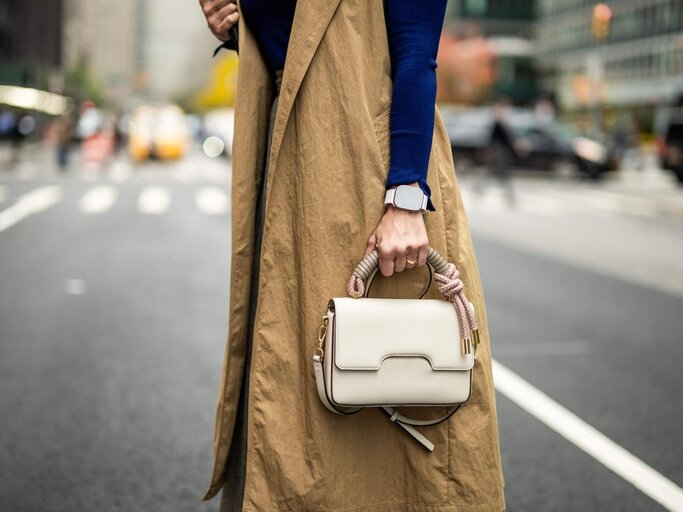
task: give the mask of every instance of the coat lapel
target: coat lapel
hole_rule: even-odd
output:
[[[284,132],[297,94],[307,70],[327,28],[341,0],[298,0],[294,16],[293,23],[282,80],[270,150],[270,171],[277,169],[277,160]],[[269,172],[267,191],[270,187],[274,172]]]

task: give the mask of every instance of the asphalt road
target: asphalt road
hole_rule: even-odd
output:
[[[43,163],[27,161],[16,174],[0,174],[0,511],[217,511],[218,502],[199,502],[210,476],[213,417],[227,324],[229,253],[228,163],[195,156],[176,166],[151,165],[135,171],[119,165],[107,177],[78,171],[64,178],[43,170]],[[576,213],[573,200],[553,199],[552,216],[541,207],[510,209],[468,194],[465,188],[485,290],[495,359],[679,486],[683,485],[683,443],[681,439],[683,364],[683,282],[678,282],[679,263],[659,250],[630,250],[625,233],[646,233],[639,242],[654,247],[679,247],[683,222],[676,210],[655,208],[626,212],[585,207]],[[508,511],[663,511],[658,503],[499,392],[498,403]],[[519,185],[523,204],[543,204],[556,185],[532,179]],[[607,241],[597,248],[576,250],[581,237]],[[625,187],[607,190],[613,196],[632,204],[633,194]],[[639,263],[647,270],[629,273],[618,262]],[[639,199],[659,205],[662,193],[640,194]],[[564,184],[563,193],[583,193],[584,184]],[[44,211],[26,209],[26,193],[33,203],[43,201]],[[677,191],[666,199],[673,205]],[[547,245],[536,242],[541,233]]]

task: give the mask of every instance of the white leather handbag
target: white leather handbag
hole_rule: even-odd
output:
[[[474,308],[463,293],[463,284],[454,264],[447,262],[431,247],[428,254],[429,282],[419,299],[367,298],[368,292],[378,268],[379,254],[376,250],[361,261],[353,272],[347,288],[350,297],[331,298],[319,332],[318,343],[313,358],[318,394],[323,404],[331,411],[338,414],[352,414],[368,407],[382,408],[391,420],[403,428],[431,452],[435,446],[414,427],[434,425],[450,418],[470,396],[476,349],[479,339]],[[408,418],[397,411],[398,406],[454,406],[447,413],[433,420],[419,420]],[[437,281],[439,290],[445,299],[423,299],[433,279]]]

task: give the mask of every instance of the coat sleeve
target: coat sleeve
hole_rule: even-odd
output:
[[[433,136],[436,93],[436,58],[445,15],[446,0],[427,0],[417,3],[412,0],[385,0],[385,14],[392,70],[393,86],[390,121],[390,165],[386,186],[387,190],[396,185],[417,182],[427,197],[432,194],[427,182],[427,174]],[[428,209],[435,211],[431,198],[428,203]]]

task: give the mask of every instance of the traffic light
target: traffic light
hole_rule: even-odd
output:
[[[592,16],[592,32],[595,38],[599,40],[606,39],[609,35],[610,25],[612,18],[612,10],[607,4],[603,3],[594,4]]]

